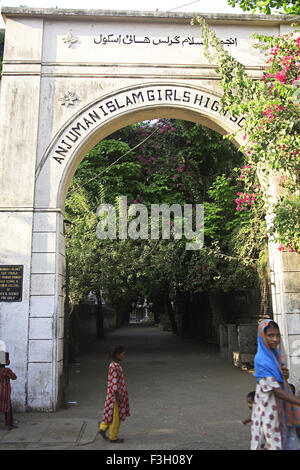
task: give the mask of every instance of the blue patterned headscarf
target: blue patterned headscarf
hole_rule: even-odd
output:
[[[257,382],[266,377],[274,377],[278,382],[282,384],[283,389],[287,392],[292,393],[289,385],[287,381],[283,376],[280,369],[283,366],[287,366],[286,354],[281,340],[279,344],[275,350],[273,350],[268,346],[264,330],[271,320],[264,320],[259,323],[258,328],[257,344],[258,346],[257,354],[255,356],[254,363],[255,371],[254,375],[257,379]],[[287,423],[300,428],[300,407],[289,403],[290,402],[285,401],[286,417]]]
[[[281,342],[278,347],[274,350],[272,350],[268,347],[264,330],[271,320],[264,320],[259,323],[258,327],[257,344],[258,348],[255,356],[254,363],[255,372],[254,375],[257,379],[258,383],[263,377],[273,377],[280,383],[284,382],[283,376],[280,370],[280,366],[287,365],[286,355]]]

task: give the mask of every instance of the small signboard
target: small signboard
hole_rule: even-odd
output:
[[[0,302],[18,302],[22,301],[23,279],[23,265],[0,265]]]

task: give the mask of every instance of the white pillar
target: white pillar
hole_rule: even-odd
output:
[[[29,346],[29,339],[32,329],[29,320],[31,279],[32,245],[32,230],[34,219],[34,202],[35,170],[40,101],[40,82],[42,47],[42,32],[43,20],[39,18],[34,19],[28,18],[16,22],[7,18],[1,94],[0,139],[0,265],[22,265],[24,270],[22,300],[17,302],[0,302],[0,339],[5,342],[10,355],[11,367],[18,377],[12,388],[12,399],[15,410],[26,410],[29,391],[28,386],[28,359],[31,353]]]
[[[269,249],[269,253],[271,276],[272,299],[274,319],[279,325],[288,358],[290,373],[289,381],[294,384],[298,392],[300,391],[300,254],[286,251],[280,252],[275,245],[270,245]]]

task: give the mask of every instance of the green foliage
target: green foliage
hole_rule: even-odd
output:
[[[259,45],[264,51],[269,50],[270,58],[267,63],[262,80],[256,81],[249,78],[245,71],[245,67],[236,60],[226,51],[214,32],[207,25],[203,19],[197,17],[194,22],[200,22],[205,45],[205,53],[210,61],[216,60],[218,65],[216,71],[220,73],[221,83],[224,93],[221,100],[223,110],[230,111],[238,115],[247,114],[244,139],[245,143],[240,149],[247,156],[249,163],[260,164],[260,167],[291,172],[299,171],[299,105],[295,101],[295,84],[299,70],[299,38],[292,34],[270,38],[263,36],[255,35],[261,41]]]
[[[255,35],[258,42],[257,47],[269,56],[263,73],[262,80],[252,80],[247,75],[244,66],[237,61],[226,51],[214,32],[208,27],[203,19],[197,17],[193,22],[201,25],[205,48],[205,53],[209,60],[217,62],[217,71],[221,77],[221,84],[224,93],[221,101],[223,110],[231,111],[237,115],[246,114],[243,139],[245,143],[240,147],[246,158],[246,162],[253,172],[260,175],[261,184],[267,185],[269,175],[275,182],[279,178],[284,180],[285,189],[291,196],[296,195],[299,190],[300,165],[299,160],[300,135],[299,130],[299,56],[300,40],[298,32],[271,37]],[[245,185],[246,194],[264,206],[265,211],[274,211],[266,195],[260,194],[258,198],[253,192],[258,185],[254,178],[250,178]],[[277,233],[276,242],[287,245],[287,231],[284,235],[278,214],[286,213],[286,208],[279,210],[279,199],[276,206],[277,215],[273,220],[274,225],[270,230],[271,234]],[[295,225],[288,232],[290,239],[289,244],[298,250],[297,246],[297,229]],[[264,233],[266,228],[262,227],[260,232]]]
[[[228,4],[234,7],[237,5],[244,11],[250,11],[253,13],[261,13],[269,15],[276,13],[281,13],[295,15],[300,15],[300,0],[292,0],[288,1],[282,0],[227,0]]]
[[[244,182],[239,179],[240,170],[236,168],[243,166],[243,156],[230,142],[223,139],[216,133],[193,122],[164,119],[138,124],[120,130],[98,144],[81,163],[73,179],[66,205],[67,217],[75,223],[68,234],[67,249],[70,259],[73,299],[82,299],[91,290],[97,292],[100,288],[115,307],[123,306],[126,298],[128,305],[140,295],[152,298],[177,290],[192,292],[215,289],[226,291],[236,287],[249,287],[257,285],[256,264],[260,251],[254,228],[257,220],[265,215],[250,206],[244,211],[237,211],[235,200],[237,191],[242,190]],[[185,239],[176,240],[126,239],[102,240],[96,238],[96,227],[99,220],[95,215],[97,205],[104,202],[117,205],[120,195],[127,196],[128,203],[142,202],[150,210],[152,204],[167,204],[203,203],[205,207],[205,247],[198,252],[186,251]],[[174,234],[174,226],[171,222],[171,234]],[[144,143],[133,151],[139,142]],[[118,227],[118,211],[116,211],[116,219]]]
[[[296,251],[300,254],[300,198],[298,195],[294,195],[287,198],[283,197],[276,206],[274,210],[274,214],[273,227],[270,234],[279,237],[281,243],[280,248],[282,250],[286,249],[289,251]]]
[[[208,191],[208,194],[211,202],[204,202],[205,232],[205,236],[210,238],[212,240],[218,240],[227,243],[233,229],[240,223],[241,215],[237,213],[235,205],[233,203],[235,200],[238,187],[232,176],[226,177],[224,174],[217,177]]]
[[[97,144],[89,153],[87,157],[82,161],[77,170],[74,180],[74,186],[84,187],[88,190],[91,203],[96,207],[100,200],[105,200],[109,203],[114,202],[115,187],[112,187],[111,184],[117,185],[117,188],[123,188],[123,182],[133,174],[138,171],[138,166],[130,162],[121,162],[113,166],[99,178],[95,177],[111,164],[119,157],[123,154],[129,151],[130,147],[127,143],[118,141],[113,139],[105,139]],[[114,178],[110,177],[115,174]],[[130,178],[127,185],[129,185]]]
[[[74,223],[69,230],[66,237],[66,249],[69,259],[70,275],[70,299],[72,304],[78,303],[86,297],[90,291],[98,292],[101,279],[99,282],[100,265],[99,260],[94,256],[98,246],[98,241],[96,237],[96,226],[97,220],[95,212],[91,209],[88,198],[87,192],[81,187],[80,191],[70,192],[69,196],[66,203],[66,217]],[[74,181],[69,188],[72,190]]]
[[[204,246],[201,250],[192,253],[187,268],[187,274],[184,280],[182,290],[198,292],[215,290],[227,292],[233,289],[249,289],[258,287],[259,283],[259,279],[257,274],[256,265],[251,258],[247,257],[229,255],[230,248],[225,255],[224,250],[221,250],[219,243],[215,240],[210,247]]]

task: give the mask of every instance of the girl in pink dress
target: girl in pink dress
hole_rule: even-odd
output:
[[[14,425],[12,408],[11,403],[11,389],[10,380],[15,380],[18,378],[11,369],[7,367],[10,363],[9,357],[9,353],[5,353],[6,364],[0,364],[0,411],[4,412],[5,416],[5,424],[8,430],[18,427]]]
[[[120,421],[125,421],[126,416],[130,416],[128,393],[123,370],[120,363],[125,357],[125,349],[123,346],[119,346],[112,352],[112,361],[109,366],[108,375],[108,389],[104,408],[103,419],[99,427],[99,434],[105,439],[107,439],[106,434],[107,429],[109,429],[110,441],[112,443],[120,443],[124,442],[124,439],[119,439],[118,434],[120,425]]]

